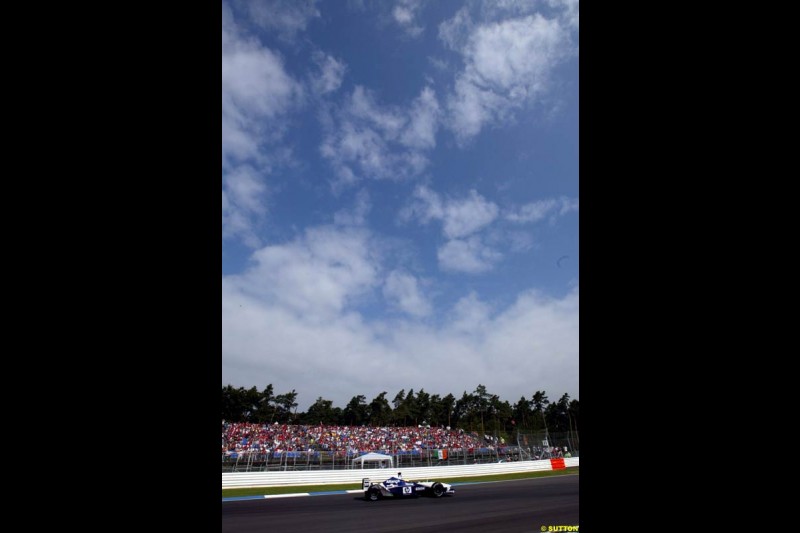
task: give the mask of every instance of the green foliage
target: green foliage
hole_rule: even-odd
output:
[[[355,426],[365,424],[368,419],[368,412],[366,402],[365,403],[366,397],[363,395],[357,395],[352,398],[343,411],[344,423],[347,425]]]
[[[380,426],[384,426],[390,423],[392,416],[392,409],[386,397],[387,392],[383,391],[369,403],[369,420],[372,425]]]
[[[328,425],[337,425],[341,423],[341,408],[332,408],[332,401],[323,399],[319,396],[315,402],[306,413],[301,414],[300,420],[304,423],[310,425],[317,425],[321,424]]]
[[[231,422],[251,422],[264,423],[276,421],[284,423],[289,422],[292,417],[292,410],[297,408],[297,393],[294,389],[289,393],[273,396],[273,386],[269,383],[261,393],[255,386],[248,389],[241,387],[237,389],[229,385],[222,388],[222,407],[221,411],[222,419]]]
[[[513,405],[487,390],[481,383],[469,394],[465,390],[457,401],[452,392],[443,397],[438,394],[430,394],[421,388],[416,395],[413,389],[401,389],[389,403],[386,390],[367,403],[365,396],[360,394],[353,397],[344,409],[332,406],[332,401],[320,397],[303,413],[297,413],[297,393],[294,389],[290,392],[274,395],[273,384],[267,384],[260,393],[255,386],[248,389],[227,385],[222,387],[221,418],[229,422],[287,423],[339,425],[402,426],[425,424],[435,427],[448,426],[483,435],[496,435],[510,442],[517,431],[532,432],[547,430],[553,433],[577,431],[579,419],[579,401],[571,399],[565,392],[555,404],[550,402],[545,391],[536,390],[530,398],[522,397]]]

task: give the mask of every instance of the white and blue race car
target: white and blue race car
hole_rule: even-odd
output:
[[[362,485],[366,501],[375,501],[384,498],[397,498],[427,496],[439,498],[445,495],[455,495],[455,490],[451,485],[446,483],[430,481],[407,481],[402,479],[399,472],[397,477],[393,476],[382,482],[371,482],[369,478],[362,478]]]

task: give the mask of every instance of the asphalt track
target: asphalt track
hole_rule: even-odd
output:
[[[411,531],[415,533],[452,531],[465,532],[541,532],[543,526],[578,526],[579,512],[579,475],[558,476],[491,483],[457,485],[454,481],[456,495],[438,499],[421,497],[417,499],[385,500],[366,502],[361,494],[332,495],[226,502],[222,502],[222,531],[234,533],[265,532],[298,532],[309,533],[322,532],[366,531],[373,533]]]

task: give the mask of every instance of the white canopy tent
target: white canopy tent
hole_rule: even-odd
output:
[[[360,462],[360,468],[363,469],[365,462],[370,463],[378,463],[379,468],[384,468],[386,467],[393,468],[393,458],[392,456],[371,452],[353,459],[352,465],[355,469]]]

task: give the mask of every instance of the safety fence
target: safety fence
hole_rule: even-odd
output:
[[[395,465],[402,468],[467,465],[555,458],[562,456],[569,457],[578,453],[563,455],[563,449],[556,451],[555,447],[499,445],[486,447],[465,449],[424,449],[391,453]],[[255,450],[247,450],[239,452],[222,454],[222,472],[303,471],[348,469],[353,467],[353,462],[361,453],[313,451],[301,451],[263,452]]]
[[[524,431],[517,432],[516,437],[517,446],[521,448],[525,454],[529,455],[533,459],[542,459],[562,457],[575,457],[579,455],[579,435],[577,431],[561,432],[548,432],[546,429],[534,432]]]
[[[367,477],[375,480],[382,480],[396,474],[396,470],[402,472],[402,478],[409,480],[420,480],[433,479],[447,482],[449,478],[457,477],[480,476],[550,470],[579,466],[579,457],[542,460],[487,464],[461,465],[404,468],[400,470],[396,465],[392,470],[384,469],[360,469],[309,471],[241,472],[231,473],[222,473],[222,489],[235,488],[343,484],[353,483],[355,488],[361,487],[361,479]]]
[[[247,450],[247,451],[222,455],[222,472],[241,472],[305,470],[331,470],[352,468],[353,461],[363,453],[311,451],[289,451],[265,453]],[[495,463],[501,460],[522,460],[526,458],[522,449],[512,446],[499,448],[451,449],[444,450],[428,449],[401,451],[391,454],[395,465],[400,467],[447,466],[461,464],[472,464]]]

